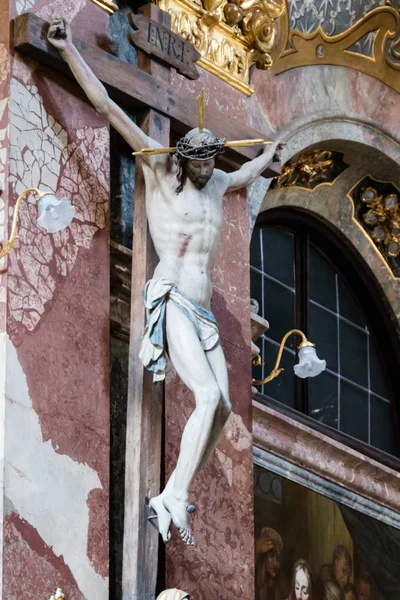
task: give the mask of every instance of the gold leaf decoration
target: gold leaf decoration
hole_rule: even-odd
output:
[[[400,92],[400,12],[397,1],[387,0],[384,4],[362,12],[364,5],[350,0],[345,7],[348,12],[348,27],[341,31],[337,19],[341,12],[341,0],[334,0],[329,5],[329,15],[314,13],[321,19],[306,30],[305,18],[312,14],[306,12],[313,7],[305,0],[299,0],[295,8],[292,2],[290,13],[284,12],[280,21],[281,35],[272,55],[273,61],[272,71],[277,74],[297,67],[313,65],[333,65],[349,67],[375,77]],[[359,18],[354,22],[353,17],[357,14]],[[328,23],[332,27],[330,32],[327,28]],[[345,22],[342,16],[341,23]]]
[[[268,0],[153,0],[159,7],[171,14],[171,28],[193,44],[201,54],[199,65],[216,75],[224,81],[248,95],[254,92],[250,85],[250,69],[253,64],[262,69],[269,69],[272,64],[271,53],[277,41],[277,20],[285,13],[286,7],[285,0],[276,1]]]
[[[400,190],[393,182],[381,181],[375,179],[370,176],[366,176],[352,189],[349,195],[353,203],[355,217],[359,225],[370,238],[394,277],[398,278],[400,274],[400,210],[399,206],[400,196]]]
[[[276,189],[286,187],[291,187],[295,186],[310,189],[315,189],[318,185],[325,184],[331,184],[348,166],[343,160],[343,154],[327,150],[318,149],[304,152],[298,158],[283,166],[282,172],[274,181],[271,187]]]

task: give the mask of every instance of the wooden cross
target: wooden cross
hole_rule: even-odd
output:
[[[145,312],[141,294],[146,282],[152,277],[157,258],[148,228],[145,204],[145,184],[141,161],[137,161],[135,172],[133,246],[131,290],[131,301],[128,398],[127,405],[125,483],[122,600],[136,600],[155,597],[158,566],[158,552],[159,536],[158,529],[148,520],[149,512],[145,499],[160,494],[164,384],[153,385],[153,374],[145,369],[139,359],[139,355],[145,319]],[[150,137],[165,145],[170,144],[170,119],[150,107],[139,118],[137,124]],[[165,83],[170,82],[170,68],[159,64],[138,50],[138,68]],[[143,7],[139,12],[165,26],[170,26],[170,15],[151,4]]]
[[[147,226],[144,179],[140,160],[136,166],[134,210],[133,256],[131,290],[129,373],[127,416],[125,506],[123,560],[123,600],[148,600],[155,597],[158,556],[158,531],[148,520],[148,508],[144,499],[158,494],[160,486],[161,452],[163,417],[163,386],[152,384],[152,374],[144,369],[138,358],[145,317],[141,296],[141,292],[146,282],[152,275],[157,259]],[[145,133],[165,146],[170,146],[170,130],[183,135],[198,125],[197,98],[189,98],[176,94],[170,83],[170,67],[157,63],[139,50],[137,67],[85,42],[75,39],[74,43],[90,67],[106,87],[114,100],[130,108],[145,108],[138,123]],[[15,49],[72,76],[60,53],[47,43],[48,24],[34,14],[26,13],[15,19]],[[207,116],[207,126],[216,136],[231,139],[255,139],[263,137],[260,133],[245,126],[241,121],[211,111]],[[152,3],[139,10],[140,14],[170,30],[170,16]],[[227,150],[227,154],[237,165],[256,157],[259,149],[248,147],[240,147]],[[278,172],[276,164],[265,171],[265,177],[274,177]]]
[[[170,119],[171,131],[177,134],[184,135],[191,129],[198,126],[198,115],[197,98],[188,97],[176,92],[170,82],[128,63],[97,47],[75,38],[74,43],[89,66],[106,87],[111,97],[121,105],[131,109],[153,109]],[[14,24],[14,37],[15,49],[72,77],[70,70],[60,53],[47,42],[48,23],[34,14],[26,13],[16,18]],[[256,139],[266,137],[258,131],[246,126],[241,119],[235,119],[233,115],[228,116],[216,111],[208,111],[206,125],[216,137],[238,140]],[[227,149],[224,156],[239,165],[256,157],[260,148],[243,147]],[[267,178],[274,177],[280,173],[280,169],[271,165],[262,174]]]

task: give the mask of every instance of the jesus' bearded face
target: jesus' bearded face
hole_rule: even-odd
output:
[[[188,160],[186,165],[187,175],[190,180],[196,188],[200,190],[205,187],[211,178],[215,167],[215,160],[216,159],[212,158],[207,160],[198,160],[194,159]]]

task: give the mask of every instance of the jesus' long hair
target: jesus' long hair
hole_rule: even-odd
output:
[[[175,190],[176,194],[178,195],[182,192],[187,179],[187,159],[185,159],[176,154],[175,153],[173,160],[177,170],[176,174],[178,185]]]

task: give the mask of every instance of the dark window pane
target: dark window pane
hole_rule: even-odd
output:
[[[360,330],[340,320],[340,363],[341,375],[365,387],[368,387],[368,374],[367,333]]]
[[[329,426],[336,428],[338,427],[338,378],[334,375],[325,371],[315,378],[309,378],[309,414],[318,421]]]
[[[263,242],[264,272],[293,288],[294,286],[294,236],[287,232],[283,232],[270,229],[263,229]]]
[[[250,264],[255,267],[261,270],[262,263],[261,258],[261,252],[260,241],[261,231],[259,228],[255,228],[253,234],[251,238],[250,251]]]
[[[251,298],[255,299],[259,303],[259,307],[260,316],[262,313],[263,300],[262,295],[262,275],[256,272],[251,271],[250,276],[250,294]]]
[[[370,336],[370,382],[371,390],[385,398],[388,398],[388,391],[383,371],[376,350],[375,344],[373,343],[372,336]]]
[[[358,305],[354,299],[352,295],[343,281],[339,279],[338,285],[339,291],[339,311],[340,315],[364,328],[365,326],[365,321],[362,313]]]
[[[363,391],[352,385],[342,380],[340,388],[340,430],[352,436],[365,442],[368,442],[368,393]]]
[[[376,447],[390,454],[396,455],[395,428],[394,429],[393,413],[391,404],[377,398],[371,395],[371,444]]]
[[[336,312],[336,273],[329,264],[315,248],[315,247],[310,244],[309,255],[309,287],[310,299]]]
[[[295,377],[293,369],[295,362],[295,357],[289,351],[284,351],[280,367],[284,367],[284,371],[276,378],[262,387],[262,393],[287,405],[294,408],[295,402]],[[267,375],[273,370],[279,348],[265,339],[264,347],[263,362],[265,362],[265,375]]]
[[[327,367],[332,371],[337,372],[338,368],[337,325],[337,318],[330,313],[317,306],[310,304],[310,330],[309,337],[310,341],[316,345],[317,353],[320,359],[325,359],[327,362]]]
[[[264,280],[264,317],[270,324],[270,328],[267,336],[280,343],[283,337],[290,329],[294,328],[294,293],[282,286],[266,278]]]

